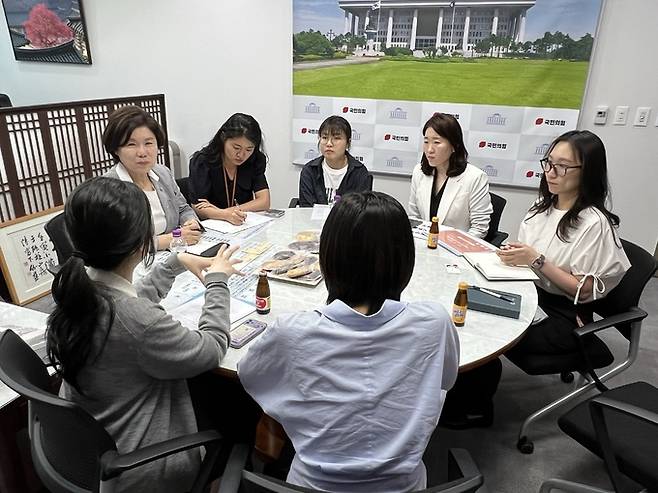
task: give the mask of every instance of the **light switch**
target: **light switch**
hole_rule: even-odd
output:
[[[634,122],[634,126],[639,126],[646,127],[649,121],[651,109],[651,107],[638,107],[636,111]]]
[[[626,125],[629,111],[629,106],[616,106],[615,113],[613,121],[613,125]]]

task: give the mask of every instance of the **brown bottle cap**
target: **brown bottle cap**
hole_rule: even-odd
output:
[[[459,289],[463,289],[465,290],[469,288],[469,284],[466,282],[460,282],[459,285]]]

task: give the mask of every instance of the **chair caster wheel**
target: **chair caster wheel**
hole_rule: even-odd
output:
[[[527,436],[522,436],[517,442],[517,448],[521,453],[526,454],[532,454],[534,450],[534,445],[532,441],[528,440]]]
[[[573,373],[569,372],[564,372],[560,374],[560,379],[561,377],[562,382],[567,383],[571,383],[574,381],[574,377]]]

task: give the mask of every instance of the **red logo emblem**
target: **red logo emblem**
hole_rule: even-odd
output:
[[[345,113],[347,113],[349,111],[349,107],[346,106],[342,108],[342,112]]]
[[[479,148],[484,148],[486,145],[486,141],[480,141],[478,145]]]
[[[534,172],[530,170],[526,172],[526,177],[528,178],[532,178],[534,176]]]
[[[391,135],[390,134],[386,134],[384,137],[384,140],[387,141],[391,139]]]
[[[543,123],[544,119],[540,117],[536,119],[535,122],[536,125],[541,125]]]
[[[306,134],[307,132],[307,128],[302,128],[301,131],[302,134]]]

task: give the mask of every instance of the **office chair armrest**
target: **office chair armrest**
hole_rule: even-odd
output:
[[[597,332],[601,330],[621,324],[625,324],[640,321],[647,317],[647,312],[637,307],[633,307],[626,312],[613,315],[600,320],[589,323],[574,330],[575,335],[579,337]]]
[[[251,448],[247,444],[239,443],[234,445],[232,449],[223,473],[222,474],[219,490],[223,493],[237,493],[240,488],[242,473],[245,467]]]
[[[291,199],[289,203],[288,208],[295,208],[299,206],[299,198],[297,197],[295,197]]]
[[[658,424],[658,413],[649,410],[644,408],[603,395],[590,399],[590,408],[595,407],[607,407],[616,410],[625,414],[634,416],[651,424]]]
[[[600,448],[601,454],[615,491],[627,491],[636,490],[636,487],[630,488],[630,481],[625,475],[620,472],[616,454],[614,450],[603,411],[605,407],[615,410],[628,416],[632,416],[653,425],[658,424],[658,414],[654,412],[639,407],[629,403],[619,401],[613,398],[607,397],[604,395],[592,399],[589,403],[589,409],[597,440]]]
[[[450,493],[473,492],[485,493],[486,491],[483,486],[484,479],[476,464],[467,450],[458,448],[451,448],[448,452],[448,478],[449,482],[433,487],[428,488],[423,492],[430,493]]]
[[[218,432],[211,430],[204,431],[178,437],[144,447],[129,453],[120,455],[115,451],[106,452],[101,458],[101,479],[106,480],[117,476],[123,472],[143,465],[170,455],[204,445],[207,445],[222,440],[222,436]]]

